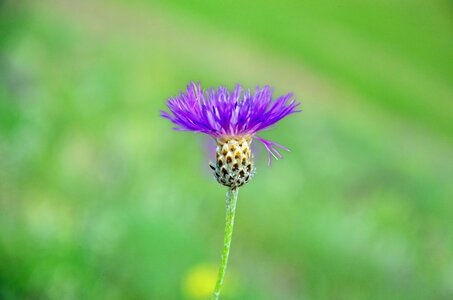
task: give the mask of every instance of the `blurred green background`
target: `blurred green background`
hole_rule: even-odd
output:
[[[0,1],[0,299],[208,299],[220,257],[223,235],[225,189],[215,182],[207,165],[212,156],[206,148],[206,139],[199,135],[172,131],[170,122],[158,116],[167,98],[176,94],[192,80],[201,82],[204,87],[241,84],[248,86],[271,84],[278,95],[292,90],[302,102],[302,113],[291,116],[263,135],[293,150],[269,168],[263,147],[256,145],[257,176],[241,190],[224,299],[453,299],[453,2],[448,0],[418,1],[325,1],[194,1],[96,0]]]

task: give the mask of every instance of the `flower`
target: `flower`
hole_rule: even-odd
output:
[[[161,110],[161,116],[168,119],[178,126],[174,130],[201,132],[214,138],[217,142],[216,157],[216,164],[211,166],[219,183],[234,188],[238,187],[248,182],[254,173],[253,159],[250,148],[253,138],[264,144],[268,154],[268,163],[271,164],[272,156],[276,159],[283,157],[277,148],[289,151],[286,147],[272,141],[266,140],[256,135],[258,132],[269,129],[275,125],[278,121],[291,114],[301,110],[295,110],[300,103],[295,101],[292,92],[272,100],[273,91],[268,85],[262,88],[256,87],[254,94],[249,89],[245,90],[238,84],[231,93],[226,87],[221,86],[216,89],[212,88],[203,91],[200,83],[196,84],[192,82],[187,87],[186,92],[181,91],[179,95],[168,100],[167,105],[171,113]]]

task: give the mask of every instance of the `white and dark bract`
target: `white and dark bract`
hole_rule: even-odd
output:
[[[211,163],[210,166],[214,173],[215,178],[219,183],[232,189],[238,188],[248,182],[253,177],[255,170],[253,162],[253,156],[250,150],[252,139],[251,137],[242,137],[240,138],[222,139],[217,139],[216,156],[216,160],[215,164]]]

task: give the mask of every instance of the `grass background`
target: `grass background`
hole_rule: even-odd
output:
[[[211,156],[201,135],[170,131],[171,124],[157,115],[168,97],[173,96],[191,80],[201,81],[204,86],[241,84],[248,86],[271,84],[278,95],[292,90],[302,102],[303,113],[289,117],[263,136],[289,147],[292,151],[269,168],[263,148],[256,146],[257,177],[241,190],[224,299],[451,299],[453,295],[453,137],[453,5],[451,1],[227,1],[173,1],[117,0],[71,1],[0,1],[0,299],[208,299],[221,251],[224,216],[224,188],[215,183],[207,165]]]

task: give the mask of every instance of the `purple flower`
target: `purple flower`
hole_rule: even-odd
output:
[[[221,86],[217,89],[211,88],[204,91],[200,83],[196,84],[192,82],[187,86],[187,91],[169,99],[167,105],[171,113],[161,110],[161,116],[165,117],[178,126],[174,130],[201,132],[211,136],[217,140],[227,141],[231,139],[246,138],[250,139],[255,138],[267,148],[270,165],[272,156],[276,159],[283,157],[276,147],[289,151],[286,147],[272,141],[266,140],[257,136],[258,132],[269,129],[275,125],[278,121],[291,114],[300,111],[295,109],[301,102],[296,102],[291,92],[272,101],[273,90],[268,85],[262,88],[256,87],[254,94],[249,89],[245,90],[238,84],[231,93],[226,87]]]

